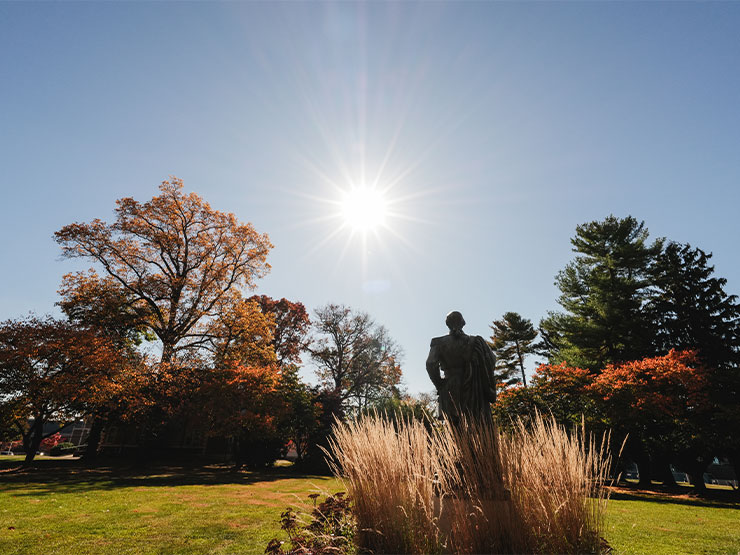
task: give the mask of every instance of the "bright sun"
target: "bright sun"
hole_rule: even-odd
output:
[[[344,197],[341,204],[343,217],[346,225],[357,231],[365,232],[374,230],[385,223],[387,212],[387,203],[382,193],[376,189],[364,187],[356,187],[345,193]]]

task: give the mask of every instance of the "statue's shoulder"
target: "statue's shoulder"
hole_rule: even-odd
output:
[[[475,336],[473,339],[473,349],[479,353],[483,356],[484,360],[488,360],[488,364],[495,364],[496,357],[490,345],[486,339],[481,336]]]
[[[435,347],[443,345],[448,339],[449,336],[439,336],[441,337],[436,337],[431,339],[430,345],[431,347]]]

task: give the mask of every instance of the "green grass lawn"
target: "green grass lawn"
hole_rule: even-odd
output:
[[[280,513],[287,507],[311,504],[306,495],[316,491],[335,492],[342,488],[338,481],[327,477],[302,475],[280,468],[264,472],[234,472],[219,466],[191,469],[159,466],[154,471],[101,468],[89,470],[61,461],[46,460],[42,458],[31,472],[18,474],[0,473],[0,551],[3,555],[60,554],[153,554],[262,553],[269,540],[282,534],[279,528]]]
[[[326,477],[301,475],[288,468],[278,468],[263,472],[234,472],[223,466],[189,468],[158,466],[150,470],[120,467],[87,469],[72,461],[41,458],[30,472],[19,473],[7,472],[20,458],[0,457],[0,554],[101,554],[152,553],[170,554],[239,553],[262,553],[268,541],[275,536],[282,538],[278,523],[280,513],[288,506],[309,506],[307,495],[316,491],[333,492],[341,490],[340,481]],[[607,539],[618,554],[737,554],[740,550],[740,503],[700,500],[677,496],[671,497],[620,490],[611,496],[607,521]]]
[[[613,494],[608,506],[606,538],[617,554],[662,554],[669,555],[728,554],[735,555],[740,554],[740,503],[729,501],[715,501],[692,498],[686,495],[670,496],[619,490]]]

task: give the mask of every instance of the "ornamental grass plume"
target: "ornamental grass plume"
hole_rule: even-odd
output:
[[[608,437],[598,443],[581,428],[569,431],[539,414],[528,424],[516,421],[510,434],[501,435],[489,424],[465,421],[459,428],[445,423],[433,426],[419,421],[399,420],[393,423],[378,415],[336,425],[330,453],[334,471],[346,481],[358,526],[358,547],[380,553],[596,553],[604,549],[603,533],[607,494],[603,484],[608,474]]]

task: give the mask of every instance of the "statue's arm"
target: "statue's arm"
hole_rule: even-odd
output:
[[[433,342],[430,347],[429,355],[426,361],[426,368],[429,376],[436,389],[439,391],[442,387],[443,381],[440,374],[440,370],[438,348]]]

